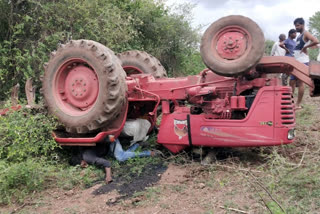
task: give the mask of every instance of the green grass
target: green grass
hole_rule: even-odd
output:
[[[265,174],[259,177],[259,180],[278,201],[284,209],[286,213],[318,213],[320,210],[320,154],[320,135],[318,131],[311,131],[310,128],[318,123],[317,106],[310,104],[305,104],[303,109],[296,113],[297,135],[295,142],[290,145],[279,147],[273,147],[270,154],[266,155],[267,162],[264,166]],[[272,213],[284,213],[276,203],[268,197],[264,197],[269,199],[267,204]],[[266,193],[262,189],[260,193]]]

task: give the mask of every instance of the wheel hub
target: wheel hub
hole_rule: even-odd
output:
[[[54,99],[57,99],[57,103],[59,107],[65,112],[71,115],[84,115],[94,104],[97,99],[99,92],[99,82],[95,70],[82,59],[72,59],[65,62],[59,69],[55,78],[54,82],[55,86],[54,91]]]
[[[67,100],[67,102],[75,107],[81,108],[85,108],[93,104],[97,97],[99,88],[98,87],[98,81],[94,71],[87,67],[83,65],[79,65],[72,68],[69,72],[65,81],[65,89],[66,89],[65,93]]]
[[[217,51],[219,56],[224,59],[231,60],[237,59],[241,57],[245,52],[247,48],[248,39],[247,38],[247,33],[237,28],[230,28],[223,30],[218,36],[216,46],[217,47],[215,47]]]

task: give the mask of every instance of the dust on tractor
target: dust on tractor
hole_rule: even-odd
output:
[[[72,40],[51,53],[49,62],[45,64],[45,71],[43,79],[43,91],[45,100],[51,114],[55,115],[65,127],[54,132],[54,138],[60,145],[71,146],[91,146],[117,138],[120,134],[127,120],[141,118],[148,119],[151,124],[150,131],[155,127],[158,115],[162,114],[157,141],[175,154],[189,146],[223,147],[273,146],[292,143],[295,136],[295,111],[291,87],[283,86],[278,78],[267,76],[272,73],[285,73],[294,75],[309,86],[311,96],[318,96],[320,92],[320,65],[312,62],[309,67],[289,57],[274,57],[264,56],[264,35],[258,25],[249,18],[242,16],[229,16],[220,19],[212,24],[203,35],[200,48],[202,58],[207,68],[197,75],[175,78],[167,78],[166,71],[157,59],[142,51],[129,51],[116,55],[109,49],[98,42],[87,40]]]

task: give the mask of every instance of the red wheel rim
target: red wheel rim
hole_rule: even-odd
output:
[[[229,26],[225,28],[224,28],[217,33],[216,36],[213,37],[212,44],[213,55],[220,60],[226,61],[230,61],[235,60],[247,54],[251,48],[251,37],[249,33],[243,28],[239,26]]]
[[[86,114],[93,106],[97,99],[99,91],[99,83],[97,75],[94,69],[88,63],[81,59],[70,59],[64,63],[59,68],[55,75],[54,81],[53,94],[57,104],[60,109],[65,113],[75,116],[80,116]]]
[[[144,72],[138,68],[134,66],[123,66],[123,70],[126,72],[127,76],[129,76],[135,74],[143,74]]]

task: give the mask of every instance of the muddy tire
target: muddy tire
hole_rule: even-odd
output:
[[[123,106],[127,104],[125,94],[127,89],[125,81],[126,74],[122,68],[121,63],[111,50],[100,43],[88,40],[74,40],[62,45],[56,51],[51,53],[49,62],[44,64],[45,70],[43,81],[43,90],[44,98],[50,112],[58,118],[61,123],[65,125],[66,131],[72,133],[87,133],[99,130],[101,127],[106,128],[117,117],[118,117]]]
[[[209,27],[205,32],[201,40],[200,52],[204,63],[209,69],[220,75],[227,76],[236,76],[248,71],[259,62],[264,53],[264,43],[265,41],[263,32],[255,22],[246,17],[238,15],[233,15],[231,16],[224,17],[213,23]]]
[[[167,74],[164,68],[161,64],[159,60],[151,55],[145,52],[136,50],[133,50],[129,51],[123,52],[117,55],[121,61],[122,63],[123,68],[126,72],[128,76],[129,76],[133,74],[138,74],[142,73],[151,74],[156,78],[160,78],[167,77]]]

